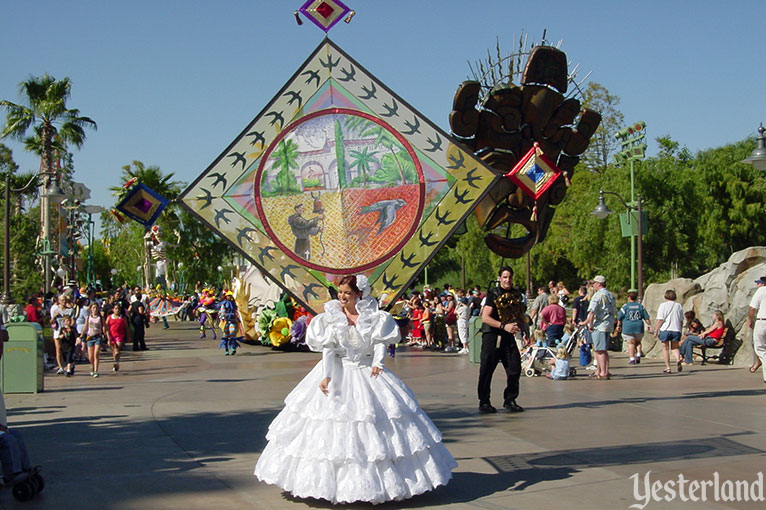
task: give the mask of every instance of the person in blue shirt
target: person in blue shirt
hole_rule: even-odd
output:
[[[644,325],[646,325],[648,331],[651,332],[651,324],[649,315],[647,310],[641,303],[637,301],[638,293],[636,289],[630,289],[628,293],[628,300],[619,311],[618,318],[618,332],[621,332],[623,340],[628,343],[629,364],[639,364],[642,356],[641,344],[644,333]]]

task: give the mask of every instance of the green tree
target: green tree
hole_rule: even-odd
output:
[[[584,107],[600,113],[602,117],[602,121],[591,139],[590,143],[582,158],[582,165],[589,170],[603,172],[612,163],[611,157],[620,145],[614,135],[624,127],[624,116],[617,108],[620,102],[620,98],[598,83],[590,82],[585,90],[582,102]]]
[[[280,142],[277,148],[273,153],[272,158],[274,164],[279,170],[276,177],[276,182],[275,191],[278,193],[288,193],[300,191],[296,180],[292,170],[298,168],[297,160],[298,156],[298,145],[292,140],[287,139]]]
[[[357,167],[361,173],[364,187],[367,187],[368,183],[368,175],[372,162],[378,162],[374,156],[377,154],[377,151],[370,152],[368,145],[359,150],[353,150],[350,154],[352,161],[350,168]]]
[[[53,172],[52,157],[55,136],[63,145],[81,148],[86,138],[85,128],[97,129],[97,125],[92,119],[81,115],[78,109],[68,108],[67,103],[71,95],[71,83],[68,77],[58,80],[47,74],[40,77],[33,77],[19,84],[19,91],[26,104],[17,104],[7,100],[0,100],[0,106],[7,111],[6,122],[0,134],[0,138],[8,138],[25,141],[31,128],[39,138],[41,153],[40,171]]]
[[[342,189],[346,188],[348,185],[346,173],[345,148],[343,131],[339,121],[335,120],[334,124],[335,148],[336,155],[338,182],[338,187]]]

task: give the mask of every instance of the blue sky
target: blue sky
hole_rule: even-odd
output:
[[[74,85],[70,105],[98,122],[98,131],[89,133],[83,149],[75,152],[76,178],[93,189],[92,203],[107,206],[114,202],[107,189],[119,183],[120,168],[136,159],[174,173],[177,180],[192,182],[264,107],[323,38],[323,32],[308,22],[298,27],[291,12],[302,4],[302,0],[135,1],[127,2],[39,0],[4,2],[0,19],[0,98],[19,102],[18,83],[33,75],[69,76]],[[584,0],[580,2],[345,0],[357,13],[350,24],[340,23],[329,33],[335,42],[404,99],[446,131],[455,87],[469,75],[468,63],[484,57],[500,37],[501,47],[513,49],[522,30],[537,42],[546,28],[548,42],[561,41],[570,63],[621,98],[620,107],[627,122],[646,121],[650,139],[667,134],[694,152],[754,136],[759,123],[766,120],[766,72],[763,65],[763,28],[766,17],[766,1],[673,1],[613,2]],[[7,142],[22,170],[37,170],[39,162],[16,143]],[[650,142],[650,154],[656,153],[656,143]]]

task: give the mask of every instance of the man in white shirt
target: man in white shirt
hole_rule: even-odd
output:
[[[761,367],[765,384],[766,382],[766,276],[763,276],[756,280],[757,289],[750,303],[748,313],[748,325],[753,331],[753,344],[756,361],[750,368],[750,372],[754,373]]]
[[[608,347],[610,334],[613,330],[617,313],[616,301],[614,296],[606,287],[606,280],[604,276],[598,274],[594,279],[593,287],[596,291],[589,304],[587,317],[584,323],[590,331],[596,360],[596,371],[593,376],[597,379],[608,379],[612,376],[609,372],[609,364]]]

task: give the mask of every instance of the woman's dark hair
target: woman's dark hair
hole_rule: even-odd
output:
[[[356,275],[348,275],[341,278],[337,285],[339,287],[342,285],[347,285],[352,288],[352,290],[358,294],[362,294],[357,285]]]
[[[685,318],[688,322],[692,321],[695,317],[695,313],[693,310],[689,310],[684,313]]]

